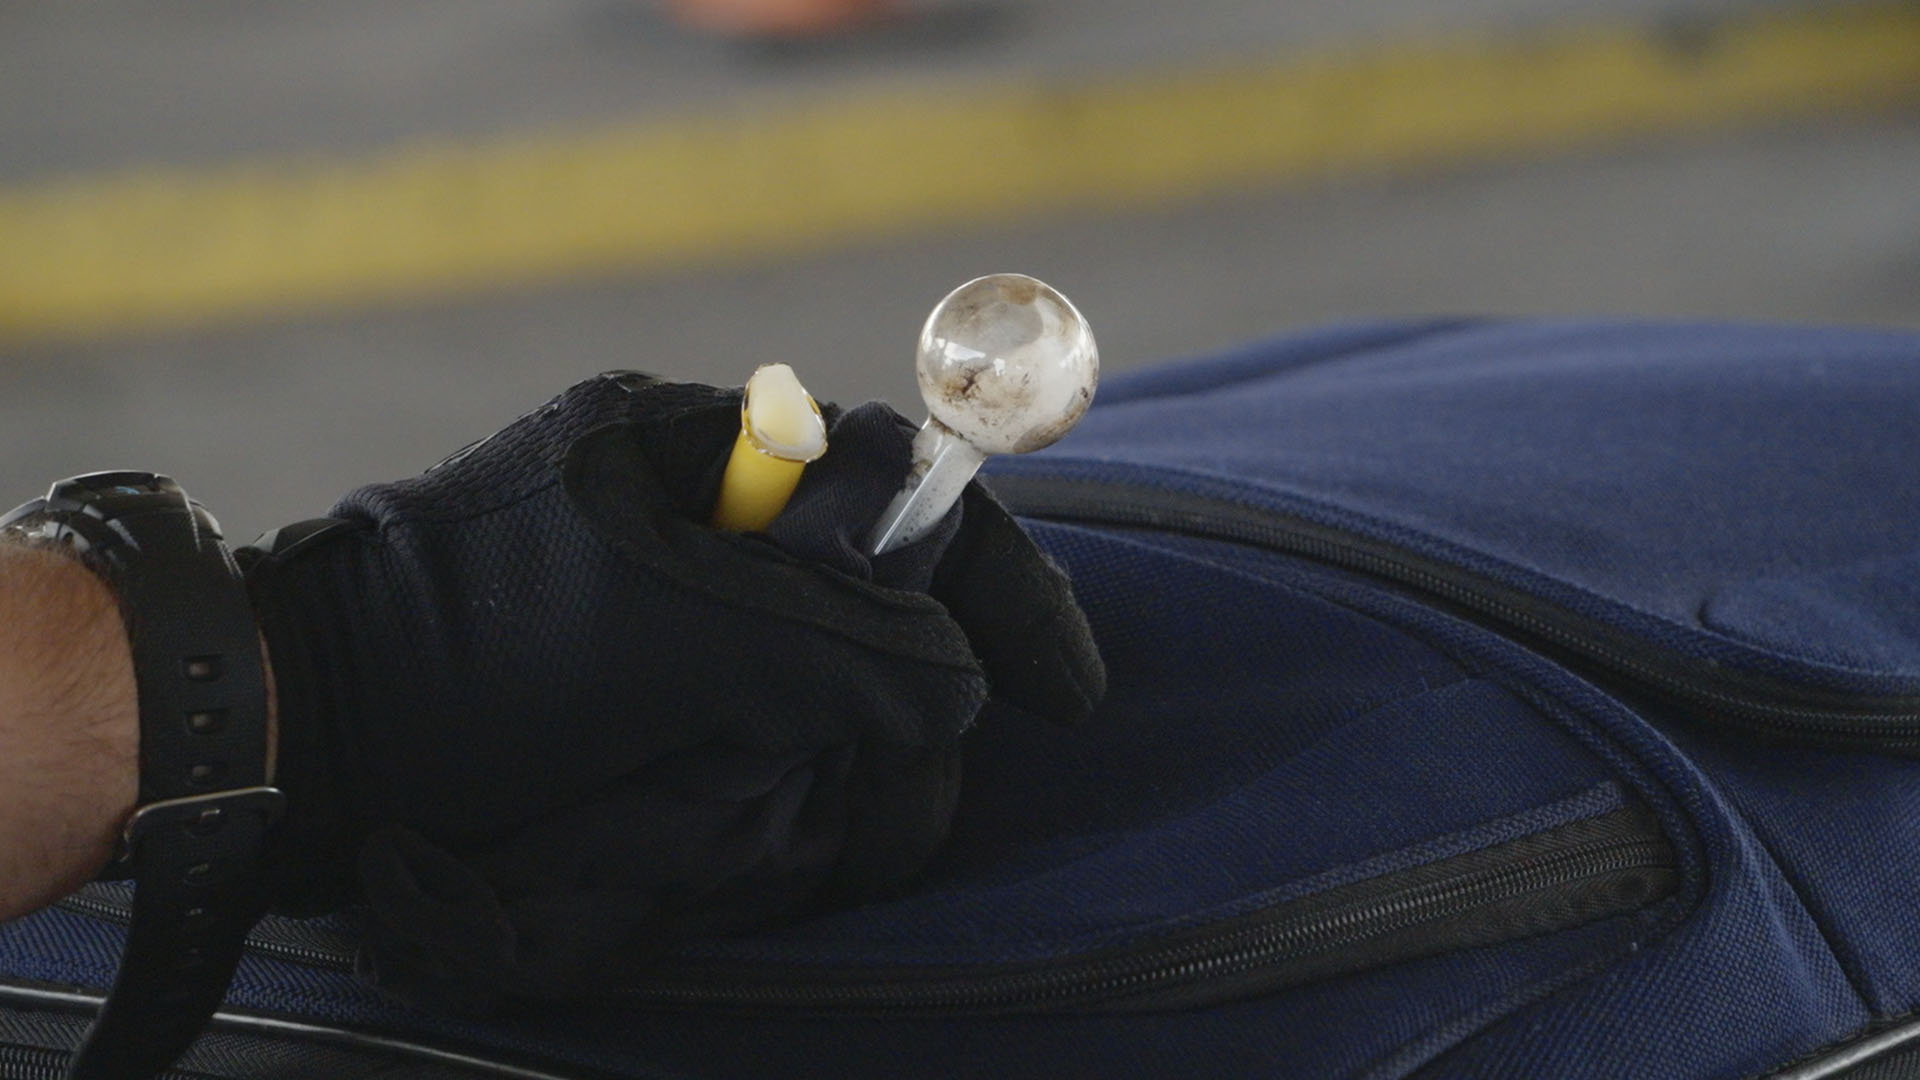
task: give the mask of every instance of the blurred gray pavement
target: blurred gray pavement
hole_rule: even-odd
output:
[[[1780,6],[1770,0],[1458,0],[1440,5],[1422,0],[1186,0],[912,0],[927,16],[893,30],[809,46],[747,47],[691,33],[664,21],[648,0],[333,0],[329,3],[264,5],[251,0],[92,0],[83,4],[0,4],[0,182],[151,163],[193,165],[243,156],[361,152],[417,135],[465,138],[511,132],[576,129],[604,122],[857,89],[878,94],[898,85],[953,86],[959,95],[969,81],[1013,76],[1066,78],[1206,59],[1232,59],[1499,28],[1520,31],[1575,22],[1661,21],[1683,27],[1689,19]]]
[[[1789,128],[1707,141],[1673,141],[1443,174],[1333,180],[1318,189],[1225,196],[1182,208],[909,238],[811,257],[601,282],[265,326],[108,344],[0,349],[0,488],[26,497],[55,476],[101,467],[170,469],[239,536],[322,510],[349,486],[417,471],[580,377],[618,366],[736,384],[759,362],[791,361],[819,397],[842,400],[880,396],[917,415],[911,370],[913,341],[926,310],[950,287],[978,273],[1015,268],[1047,279],[1071,296],[1093,322],[1109,372],[1331,320],[1426,313],[1570,314],[1920,325],[1920,115],[1833,130]]]

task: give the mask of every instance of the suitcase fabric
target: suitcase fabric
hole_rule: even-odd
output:
[[[1446,322],[1343,327],[1111,380],[1079,431],[1050,452],[995,462],[991,482],[1070,571],[1111,670],[1110,698],[1087,727],[1065,732],[990,708],[972,736],[963,801],[949,849],[908,896],[752,937],[692,945],[606,1002],[536,1009],[490,1024],[411,1012],[366,989],[352,976],[353,917],[263,924],[217,1028],[182,1066],[192,1076],[307,1077],[323,1052],[332,1076],[955,1076],[1720,1077],[1902,1075],[1920,1035],[1920,835],[1920,339],[1911,334],[1718,326]],[[117,962],[119,895],[101,888],[0,930],[0,1080],[49,1072]]]

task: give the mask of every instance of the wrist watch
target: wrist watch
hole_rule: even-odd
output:
[[[133,879],[135,893],[126,949],[113,989],[68,1068],[69,1080],[128,1080],[157,1073],[172,1063],[198,1035],[225,996],[248,932],[268,906],[264,853],[267,834],[285,804],[282,793],[269,785],[267,687],[261,642],[242,576],[213,518],[168,477],[142,472],[104,472],[56,482],[46,496],[0,516],[0,538],[68,550],[102,577],[117,596],[128,633],[140,705],[139,802],[125,824],[118,858],[105,876]]]

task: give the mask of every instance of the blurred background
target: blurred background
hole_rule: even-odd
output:
[[[984,272],[1019,269],[1060,287],[1093,322],[1109,373],[1334,320],[1439,313],[1761,319],[1920,326],[1920,4],[1701,0],[893,0],[336,0],[322,5],[193,0],[0,3],[0,490],[18,502],[73,471],[133,466],[174,473],[239,537],[322,510],[349,486],[413,473],[581,377],[616,366],[737,384],[760,362],[788,361],[823,399],[885,398],[918,417],[911,349],[924,313],[952,286]]]

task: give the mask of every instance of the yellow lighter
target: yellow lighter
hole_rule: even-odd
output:
[[[760,531],[766,529],[783,510],[798,483],[806,464],[821,457],[826,451],[826,427],[820,409],[787,364],[761,366],[747,382],[741,408],[741,430],[730,455],[711,518],[713,528],[734,531]]]

